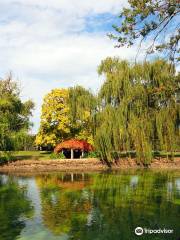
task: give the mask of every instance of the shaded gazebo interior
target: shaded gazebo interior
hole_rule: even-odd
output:
[[[84,156],[84,152],[80,149],[73,149],[73,157],[71,157],[72,151],[71,153],[71,149],[67,149],[65,148],[61,150],[63,151],[62,152],[67,159],[73,158],[77,159],[83,157]]]

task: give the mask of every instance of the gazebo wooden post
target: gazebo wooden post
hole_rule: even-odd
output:
[[[71,182],[75,181],[74,180],[74,175],[75,174],[71,173]]]
[[[74,157],[74,152],[72,148],[71,149],[71,159],[75,158]]]

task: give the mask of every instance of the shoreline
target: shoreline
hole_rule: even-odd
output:
[[[112,164],[111,168],[110,168],[104,163],[98,159],[97,158],[75,159],[48,160],[19,160],[0,166],[0,173],[13,172],[42,172],[65,171],[80,171],[84,172],[93,171],[102,171],[112,169],[112,170],[131,169],[143,169],[176,170],[180,170],[180,157],[178,157],[173,160],[168,160],[164,158],[158,159],[154,159],[151,164],[147,167],[137,163],[135,159],[123,159],[123,158]]]

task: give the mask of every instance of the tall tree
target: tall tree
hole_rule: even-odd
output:
[[[107,162],[117,157],[119,152],[125,151],[127,152],[135,150],[139,161],[147,164],[151,162],[153,151],[162,150],[169,151],[173,153],[178,136],[178,124],[180,117],[180,108],[176,97],[176,93],[179,88],[178,82],[176,81],[175,70],[173,67],[162,60],[157,60],[151,63],[147,63],[132,65],[125,61],[121,61],[116,58],[108,58],[103,61],[99,67],[99,74],[103,74],[106,79],[100,91],[99,96],[101,106],[99,116],[98,129],[96,135],[96,145],[99,149],[102,157]]]
[[[70,138],[74,138],[88,140],[88,142],[93,143],[93,138],[92,117],[91,119],[93,109],[95,108],[95,98],[91,92],[87,90],[80,86],[76,86],[68,89],[55,89],[45,96],[44,101],[42,108],[41,123],[39,132],[36,138],[36,144],[39,145],[49,146],[53,147],[59,142],[66,139]]]
[[[55,146],[57,142],[62,140],[66,138],[70,132],[70,131],[69,108],[67,104],[68,98],[68,90],[66,89],[54,89],[44,97],[44,101],[42,106],[41,121],[39,132],[36,138],[36,144],[38,145],[51,146]]]
[[[89,143],[93,144],[94,128],[94,118],[96,111],[96,97],[88,90],[80,86],[76,86],[69,89],[69,104],[70,112],[71,130],[72,136],[77,138],[80,139],[88,140]]]
[[[15,148],[14,143],[14,139],[16,134],[22,130],[27,133],[30,127],[31,127],[30,116],[32,115],[32,111],[34,107],[34,103],[30,100],[23,102],[20,98],[20,90],[16,82],[14,81],[13,80],[11,75],[10,75],[5,79],[0,80],[0,150],[11,150]]]
[[[180,24],[179,20],[180,14],[180,6],[179,1],[175,0],[158,0],[160,1],[152,0],[128,0],[129,4],[129,7],[123,9],[119,17],[120,23],[116,25],[113,25],[116,33],[114,34],[110,34],[110,36],[116,39],[118,43],[117,46],[120,47],[125,45],[130,46],[138,42],[136,41],[140,39],[140,48],[143,41],[145,41],[146,45],[148,46],[146,50],[148,54],[156,52],[163,52],[163,56],[168,57],[172,61],[180,61],[180,54],[179,44],[180,36],[180,30],[179,28]]]

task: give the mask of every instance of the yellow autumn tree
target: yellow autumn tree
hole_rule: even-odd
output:
[[[86,140],[93,145],[93,120],[92,116],[94,113],[94,109],[96,105],[95,98],[93,94],[89,91],[80,86],[77,86],[72,88],[66,89],[54,89],[48,94],[44,98],[42,108],[40,128],[35,141],[36,145],[41,146],[48,146],[53,147],[59,142],[66,139],[73,138],[81,139]]]
[[[36,137],[36,142],[35,140],[36,145],[46,146],[51,145],[49,146],[54,146],[60,141],[68,137],[68,135],[70,132],[69,108],[67,103],[68,97],[68,90],[66,89],[53,89],[51,92],[44,97],[44,101],[42,107],[41,120],[39,132]]]

